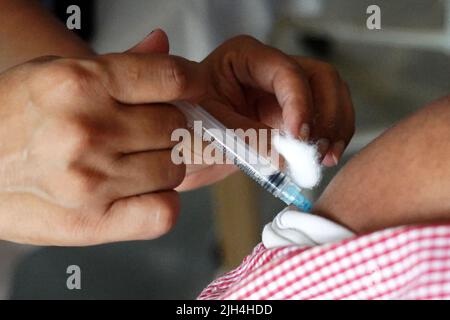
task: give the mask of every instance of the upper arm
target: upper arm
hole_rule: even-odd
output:
[[[450,95],[427,106],[399,123],[369,145],[346,165],[331,182],[317,203],[315,211],[340,222],[359,232],[372,231],[392,226],[431,222],[450,219]]]

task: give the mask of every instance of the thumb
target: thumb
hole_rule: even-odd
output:
[[[162,29],[157,29],[153,31],[137,45],[126,51],[128,53],[154,53],[169,54],[169,41],[167,35]]]
[[[275,166],[279,166],[281,169],[284,165],[284,160],[274,151],[272,156],[272,134],[274,133],[272,128],[262,123],[251,118],[238,113],[233,110],[228,106],[217,101],[209,100],[203,100],[200,104],[214,117],[224,124],[227,128],[241,131],[241,133],[237,133],[238,137],[242,132],[245,136],[241,137],[251,148],[258,151],[261,155],[270,159]],[[208,154],[204,152],[204,150],[202,150],[202,154]],[[206,146],[209,144],[207,143],[202,146]]]

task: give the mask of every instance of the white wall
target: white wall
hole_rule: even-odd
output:
[[[121,51],[131,47],[142,39],[155,28],[162,28],[168,33],[171,43],[172,53],[196,60],[202,59],[215,47],[226,39],[234,35],[245,33],[250,34],[260,39],[264,40],[271,26],[273,12],[271,8],[271,0],[163,0],[135,0],[131,1],[121,0],[98,0],[97,11],[98,24],[97,29],[97,34],[93,42],[94,47],[100,52]]]

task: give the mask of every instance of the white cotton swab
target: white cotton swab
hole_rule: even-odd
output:
[[[319,154],[316,146],[299,140],[289,136],[278,135],[273,138],[273,144],[278,153],[283,156],[287,163],[287,169],[294,181],[302,188],[311,189],[317,186],[321,179],[322,173],[321,166],[319,160]]]

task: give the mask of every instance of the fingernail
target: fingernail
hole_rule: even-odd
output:
[[[153,32],[149,33],[152,34],[157,31],[162,31],[162,29],[161,28],[157,28],[151,31]]]
[[[151,36],[157,31],[162,30],[159,28],[157,28],[153,30],[147,35],[146,39],[147,38]]]
[[[332,153],[333,152],[327,152],[327,153],[323,159],[322,162],[323,165],[327,167],[333,167],[337,165],[336,159]]]
[[[332,148],[332,153],[333,159],[336,165],[337,165],[343,154],[346,146],[344,141],[339,141],[335,143]]]
[[[325,156],[326,153],[329,148],[330,144],[330,141],[327,139],[326,139],[322,138],[324,139],[319,139],[316,144],[319,152],[322,156]]]
[[[304,124],[301,126],[300,133],[300,139],[304,141],[308,141],[310,136],[310,128],[309,124]]]

